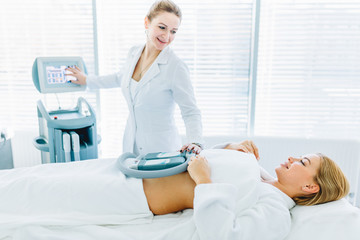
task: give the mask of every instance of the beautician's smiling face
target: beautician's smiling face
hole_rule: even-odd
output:
[[[279,182],[285,185],[292,186],[296,188],[301,188],[310,184],[315,184],[314,178],[316,175],[320,167],[320,163],[321,159],[317,154],[308,154],[299,158],[289,157],[287,161],[275,169],[277,177]]]
[[[156,49],[161,51],[173,41],[175,37],[177,31],[180,25],[180,19],[175,14],[166,12],[161,12],[150,22],[146,16],[145,21],[145,27],[148,32],[148,42]]]

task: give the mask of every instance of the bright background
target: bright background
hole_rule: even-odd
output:
[[[222,0],[176,0],[183,13],[183,21],[172,46],[175,51],[189,66],[199,108],[202,112],[204,136],[229,135],[247,135],[337,138],[360,138],[360,0]],[[18,132],[31,132],[35,137],[38,132],[36,105],[37,99],[42,99],[49,109],[74,106],[78,97],[83,95],[97,110],[98,128],[103,140],[100,146],[100,157],[114,157],[122,153],[122,138],[128,111],[120,89],[101,90],[90,92],[40,95],[32,84],[31,70],[34,59],[39,56],[83,56],[90,74],[106,74],[115,72],[120,69],[131,46],[145,42],[143,19],[154,0],[134,0],[130,1],[110,0],[31,0],[27,1],[15,0],[10,1],[0,0],[0,126]],[[181,134],[186,132],[178,110],[177,121]]]

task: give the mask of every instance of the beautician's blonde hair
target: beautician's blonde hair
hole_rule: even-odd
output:
[[[161,1],[156,1],[151,7],[148,12],[147,16],[150,22],[160,13],[162,12],[166,12],[175,14],[180,20],[180,22],[182,18],[182,14],[180,9],[175,3],[170,0],[159,0]]]
[[[326,156],[320,153],[316,153],[320,158],[320,166],[318,172],[314,178],[315,182],[320,186],[319,192],[312,194],[304,196],[294,197],[293,199],[296,203],[296,204],[309,206],[328,202],[338,200],[342,198],[348,194],[350,187],[349,183],[346,177],[338,165],[332,160]]]

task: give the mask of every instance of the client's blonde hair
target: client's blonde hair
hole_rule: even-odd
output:
[[[349,183],[346,177],[338,165],[332,160],[326,156],[320,153],[316,153],[320,158],[320,166],[318,172],[314,178],[315,182],[319,185],[320,189],[319,192],[308,195],[295,197],[293,199],[296,203],[296,204],[309,206],[328,202],[338,200],[342,198],[348,194],[350,187]]]

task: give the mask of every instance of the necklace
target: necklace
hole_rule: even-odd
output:
[[[150,61],[146,66],[146,67],[142,69],[139,75],[139,79],[141,79],[143,75],[144,72],[149,68],[156,58],[157,56],[157,54],[155,54]]]

